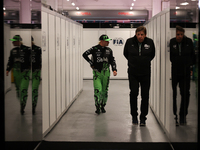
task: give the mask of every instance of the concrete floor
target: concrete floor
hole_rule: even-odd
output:
[[[110,83],[108,101],[106,107],[105,107],[107,112],[104,114],[96,115],[95,110],[93,94],[93,80],[84,80],[84,85],[82,94],[78,98],[63,117],[60,121],[53,129],[43,140],[50,141],[83,141],[92,142],[90,141],[99,142],[168,142],[168,139],[158,123],[150,109],[148,114],[146,123],[146,127],[141,127],[137,125],[132,125],[132,119],[130,113],[129,98],[129,94],[128,80],[110,80]],[[140,104],[138,100],[138,109]],[[120,91],[117,90],[120,89]]]
[[[169,142],[168,138],[156,120],[150,108],[149,113],[147,117],[146,126],[147,127],[133,126],[131,120],[129,101],[129,93],[128,80],[110,80],[109,95],[105,114],[96,115],[95,110],[93,94],[93,84],[92,80],[83,80],[84,85],[82,93],[58,123],[52,130],[43,140],[48,141],[69,141],[104,142]],[[41,84],[40,86],[38,104],[36,111],[36,115],[32,116],[31,99],[31,87],[29,84],[29,91],[26,109],[25,110],[25,114],[21,117],[19,101],[16,96],[14,84],[12,84],[11,90],[5,96],[5,137],[6,141],[38,141],[42,140],[42,119]],[[173,116],[171,116],[172,120],[171,122],[170,137],[171,142],[197,142],[197,102],[195,85],[193,81],[191,84],[191,95],[189,109],[189,113],[187,117],[187,125],[176,127],[174,123]],[[140,104],[138,100],[138,109]]]
[[[21,116],[20,109],[20,102],[16,95],[16,92],[14,83],[11,84],[11,90],[6,93],[5,98],[5,141],[38,141],[42,140],[42,110],[41,91],[41,85],[40,83],[39,92],[38,102],[37,104],[36,111],[35,115],[32,115],[32,95],[31,80],[29,86],[28,90],[28,94],[27,103],[25,109],[25,114]]]

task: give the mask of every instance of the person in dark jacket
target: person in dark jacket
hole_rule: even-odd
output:
[[[181,125],[185,125],[186,123],[186,115],[188,114],[188,110],[190,93],[190,76],[191,72],[190,67],[191,66],[196,63],[195,62],[195,54],[192,40],[184,35],[185,31],[182,27],[178,26],[176,28],[176,37],[171,39],[170,42],[170,59],[172,66],[172,73],[171,71],[172,79],[173,99],[173,112],[175,116],[176,124],[178,126],[180,122],[180,126]],[[178,124],[177,108],[177,104],[176,100],[177,94],[177,84],[179,83],[180,92],[181,96],[181,100],[179,116],[179,121],[180,121]]]
[[[10,54],[9,59],[7,64],[6,75],[8,76],[9,73],[12,68],[13,68],[13,73],[14,79],[17,95],[20,100],[20,104],[21,108],[20,111],[22,115],[24,114],[24,110],[25,108],[28,95],[28,90],[30,75],[31,62],[30,60],[31,52],[31,48],[27,46],[23,45],[22,40],[23,39],[19,36],[21,35],[15,35],[11,41],[13,41],[13,45],[15,46],[10,52]]]
[[[132,117],[132,121],[133,125],[137,125],[138,123],[138,114],[137,109],[138,111],[137,104],[137,98],[139,90],[139,83],[141,87],[141,99],[142,97],[141,103],[140,126],[145,126],[146,124],[146,117],[148,113],[149,94],[150,86],[151,65],[151,62],[155,55],[155,48],[154,43],[152,39],[146,37],[146,28],[143,26],[141,26],[136,29],[135,36],[128,39],[127,40],[124,47],[124,55],[128,62],[128,76],[129,80],[130,96],[130,108]]]
[[[35,45],[34,40],[33,36],[32,38],[31,36],[32,46],[32,50],[31,54],[32,60],[32,112],[33,116],[35,114],[35,110],[37,105],[38,97],[38,91],[40,83],[41,73],[42,60],[41,57],[41,48],[39,46]]]
[[[114,58],[112,50],[108,47],[109,41],[112,39],[109,39],[107,35],[101,35],[99,39],[99,41],[100,41],[98,45],[94,46],[88,50],[84,52],[82,56],[85,58],[85,59],[90,65],[93,70],[93,76],[94,96],[96,109],[95,113],[100,114],[100,112],[104,113],[106,112],[105,107],[105,106],[107,102],[108,95],[108,91],[110,75],[110,68],[109,70],[110,65],[111,65],[114,77],[115,76],[117,75],[116,63]],[[91,59],[87,56],[92,54],[92,58]]]

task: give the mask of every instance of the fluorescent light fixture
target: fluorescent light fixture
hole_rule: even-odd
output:
[[[77,10],[79,10],[79,7],[76,7]]]
[[[137,0],[132,0],[135,1]]]
[[[134,6],[134,3],[132,3],[132,6]]]
[[[134,8],[130,7],[130,11],[131,10]]]
[[[176,6],[176,9],[180,9],[180,7]]]
[[[74,6],[75,6],[75,3],[74,2],[70,3]]]
[[[187,2],[183,2],[185,3],[180,3],[180,5],[188,5],[190,3]]]

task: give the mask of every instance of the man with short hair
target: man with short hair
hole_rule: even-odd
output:
[[[185,125],[186,123],[186,115],[188,114],[188,110],[190,93],[190,66],[191,66],[196,63],[195,62],[195,54],[192,40],[184,35],[185,31],[181,26],[177,26],[176,29],[176,37],[172,38],[170,41],[170,59],[172,66],[172,73],[171,71],[172,79],[173,99],[173,112],[175,116],[176,125]],[[180,122],[178,124],[177,105],[176,99],[177,93],[177,84],[179,83],[180,92],[181,96],[181,102],[179,116],[179,120]]]
[[[137,109],[138,111],[137,104],[137,98],[139,91],[139,84],[141,88],[141,99],[142,97],[141,103],[140,126],[145,126],[146,124],[146,117],[148,113],[149,101],[150,80],[151,72],[151,62],[155,55],[155,48],[153,40],[147,37],[146,36],[146,28],[143,26],[141,26],[136,29],[135,36],[128,39],[127,39],[126,43],[124,47],[124,55],[128,62],[128,76],[129,80],[130,96],[130,108],[132,117],[132,121],[133,125],[137,125],[138,123],[138,117],[137,119],[138,114]]]
[[[109,36],[102,34],[99,39],[99,44],[95,46],[84,52],[82,56],[85,58],[85,59],[90,65],[93,70],[93,76],[94,96],[96,109],[95,113],[100,114],[100,112],[104,113],[106,112],[105,107],[105,106],[107,102],[108,95],[108,91],[110,76],[110,65],[111,65],[114,77],[115,76],[117,75],[116,63],[114,58],[112,50],[108,47],[110,39],[107,37]],[[91,59],[87,56],[91,54],[92,56],[92,58]]]
[[[17,96],[20,100],[20,104],[21,108],[20,111],[22,115],[24,114],[24,110],[25,108],[28,95],[28,90],[30,75],[30,71],[31,63],[30,59],[31,55],[31,48],[27,46],[23,45],[21,36],[20,35],[16,35],[11,39],[10,39],[15,47],[10,51],[10,54],[9,59],[7,64],[6,75],[8,76],[9,73],[12,68],[13,68],[13,73],[15,85],[16,86]]]

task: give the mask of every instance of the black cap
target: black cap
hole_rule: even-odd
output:
[[[21,39],[20,35],[16,35],[11,39],[9,40],[14,41],[22,41],[22,37]]]
[[[113,39],[108,39],[110,38],[106,35],[104,34],[100,36],[99,40],[108,41],[112,40]]]

